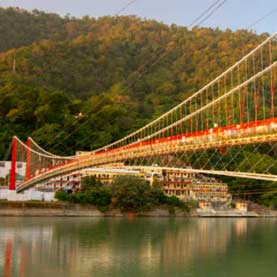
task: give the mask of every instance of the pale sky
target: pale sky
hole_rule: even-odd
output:
[[[218,27],[222,29],[230,28],[234,30],[241,28],[246,28],[272,11],[272,14],[251,28],[258,33],[265,32],[273,33],[277,31],[277,0],[227,0],[227,2],[223,5],[207,20],[201,26]],[[212,4],[216,0],[132,0],[135,2],[129,6],[120,14],[125,15],[129,14],[136,15],[143,18],[154,19],[170,24],[173,23],[183,26],[187,26],[191,24],[193,20]],[[69,14],[78,17],[86,15],[93,17],[97,17],[105,15],[113,15],[126,5],[130,0],[0,0],[0,7],[6,7],[10,6],[19,7],[29,10],[36,9],[57,13],[62,15]]]

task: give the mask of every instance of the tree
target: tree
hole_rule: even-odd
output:
[[[111,201],[111,193],[109,188],[99,181],[98,182],[94,176],[89,176],[82,179],[82,184],[81,182],[83,192],[86,196],[86,200],[87,202],[95,205],[98,207],[105,207],[110,205]]]
[[[112,192],[113,204],[117,207],[121,208],[122,210],[126,210],[139,211],[151,206],[153,204],[153,200],[151,196],[151,188],[149,183],[145,180],[135,176],[119,176],[114,179],[112,186]]]

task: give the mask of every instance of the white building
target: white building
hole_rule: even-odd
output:
[[[65,188],[79,189],[81,185],[81,178],[89,176],[93,176],[99,181],[103,182],[104,184],[108,184],[113,181],[114,177],[119,176],[125,175],[130,176],[138,176],[142,177],[145,175],[138,170],[133,170],[117,168],[89,168],[85,169],[68,174],[61,177],[56,177],[52,178],[41,184],[39,184],[35,187],[39,190],[45,191],[49,190],[50,191],[55,191],[60,189]]]
[[[9,174],[11,167],[11,161],[0,161],[0,178],[4,178]],[[18,175],[25,176],[26,163],[24,162],[17,162],[16,165],[16,172]]]

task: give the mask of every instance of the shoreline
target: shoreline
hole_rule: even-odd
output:
[[[130,217],[128,218],[137,217],[191,217],[195,215],[187,214],[182,210],[175,208],[175,213],[169,212],[168,208],[164,207],[160,207],[149,211],[137,212],[123,212],[118,209],[114,209],[103,212],[99,210],[96,206],[87,204],[82,205],[80,204],[65,203],[59,202],[37,202],[33,201],[23,202],[16,202],[0,201],[0,217],[65,217]]]
[[[129,218],[138,217],[156,217],[187,218],[270,218],[277,217],[277,211],[270,211],[262,213],[246,212],[242,214],[231,211],[227,211],[215,213],[203,212],[200,213],[196,210],[192,210],[188,213],[185,212],[177,208],[174,208],[174,212],[170,211],[167,207],[158,207],[150,211],[136,212],[121,212],[118,208],[103,212],[99,211],[95,206],[86,204],[85,205],[57,202],[37,202],[33,201],[25,202],[16,202],[0,201],[0,217],[125,217]]]

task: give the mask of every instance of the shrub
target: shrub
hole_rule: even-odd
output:
[[[173,206],[182,207],[184,206],[184,202],[180,200],[180,199],[175,196],[169,196],[171,197],[167,197],[166,202],[167,204]]]
[[[86,194],[82,192],[78,192],[74,193],[68,194],[68,201],[73,202],[71,203],[76,203],[83,204],[88,203],[88,198]]]
[[[175,215],[175,207],[171,205],[168,206],[168,211],[170,215]]]
[[[109,205],[110,205],[111,201],[111,194],[109,189],[104,187],[99,187],[99,188],[92,190],[88,196],[89,200],[92,204],[94,204],[99,207],[105,207]]]
[[[103,185],[99,180],[98,182],[94,176],[88,176],[83,178],[82,178],[81,182],[81,186],[83,191],[87,192],[93,189],[98,188],[103,186]]]
[[[61,201],[67,201],[68,199],[68,193],[66,191],[62,190],[61,191],[57,191],[55,194],[55,198]]]

